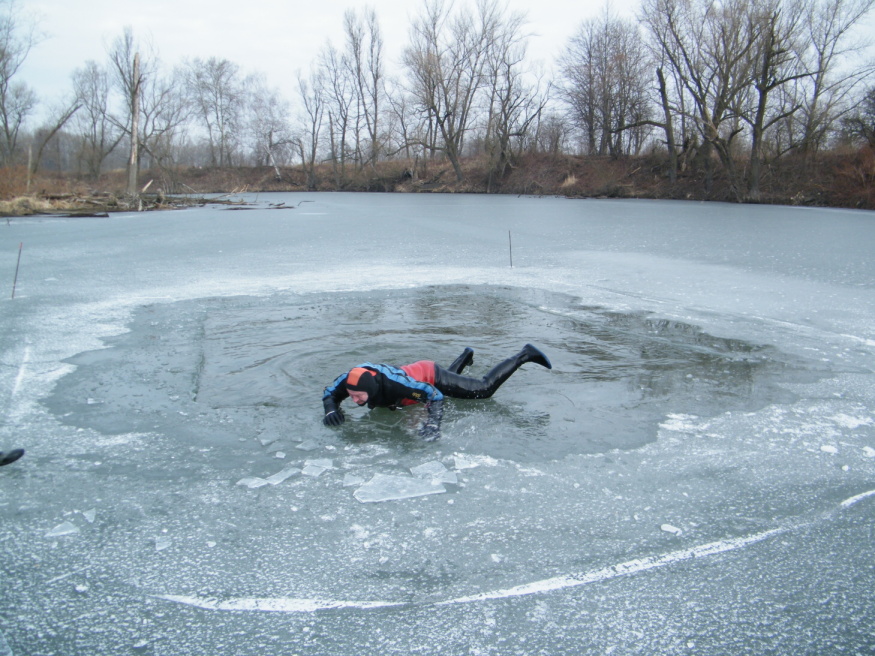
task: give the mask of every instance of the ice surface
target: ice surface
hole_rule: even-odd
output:
[[[375,474],[372,479],[357,489],[354,493],[354,497],[362,503],[380,502],[395,500],[399,500],[447,492],[445,487],[441,483],[423,479],[397,475]]]
[[[214,209],[114,216],[110,219],[12,218],[0,238],[0,270],[13,261],[20,241],[26,252],[15,300],[0,298],[0,451],[21,445],[28,456],[0,471],[0,542],[3,546],[3,635],[15,654],[259,654],[479,654],[854,654],[871,652],[875,454],[875,224],[871,213],[769,206],[460,195],[314,194],[320,215]],[[448,364],[467,345],[476,351],[470,374],[478,376],[529,340],[549,352],[554,370],[525,365],[491,399],[446,401],[441,440],[424,444],[417,435],[425,409],[369,410],[346,402],[344,426],[322,425],[322,387],[351,365],[368,359],[398,364],[425,358]],[[433,479],[453,474],[466,479],[442,497],[409,499],[396,492],[451,490]],[[319,477],[296,474],[306,458],[332,460]],[[66,521],[81,532],[46,539],[48,529]],[[508,231],[513,232],[514,268],[507,267]],[[264,481],[256,492],[235,483],[248,478]],[[302,195],[269,196],[293,206]],[[384,503],[361,502],[368,490]]]

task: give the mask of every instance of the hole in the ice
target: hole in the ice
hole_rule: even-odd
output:
[[[285,439],[318,445],[376,443],[402,450],[428,448],[414,437],[423,409],[367,411],[346,403],[348,422],[338,430],[321,426],[321,391],[337,375],[363,361],[403,364],[424,358],[448,364],[468,345],[475,349],[475,363],[465,374],[477,376],[530,341],[542,347],[554,361],[552,372],[531,363],[521,368],[491,399],[478,401],[451,400],[446,403],[442,447],[523,461],[554,459],[570,454],[635,448],[656,439],[659,424],[669,414],[712,416],[731,410],[750,410],[793,399],[780,383],[811,378],[810,365],[773,347],[707,335],[695,326],[636,313],[619,313],[584,305],[573,297],[536,290],[482,286],[449,286],[387,291],[211,299],[147,307],[138,312],[129,332],[110,341],[111,348],[75,356],[76,371],[62,380],[48,404],[68,422],[114,433],[160,428],[171,423],[182,438],[195,446],[216,441],[215,426],[237,421],[236,434],[254,431],[264,443]]]

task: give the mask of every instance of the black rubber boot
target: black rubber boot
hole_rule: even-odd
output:
[[[436,367],[435,386],[444,394],[450,397],[468,399],[479,399],[491,397],[500,386],[522,365],[529,362],[534,362],[551,370],[552,366],[546,355],[531,344],[526,344],[520,352],[498,364],[481,379],[462,376],[441,367]]]
[[[14,449],[7,453],[0,452],[0,466],[11,464],[20,458],[24,455],[24,449]]]
[[[459,357],[445,370],[455,374],[461,374],[465,368],[472,364],[473,360],[473,349],[467,346]]]

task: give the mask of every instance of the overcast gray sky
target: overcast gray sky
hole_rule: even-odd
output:
[[[345,9],[366,4],[352,0],[115,0],[24,0],[23,7],[35,15],[46,38],[30,54],[21,77],[36,91],[42,101],[50,101],[71,90],[70,74],[89,60],[105,63],[107,46],[129,24],[138,39],[151,41],[166,66],[178,65],[187,57],[221,57],[240,65],[242,74],[264,72],[270,86],[277,87],[291,100],[296,69],[307,69],[316,54],[329,38],[337,46],[343,45],[342,20]],[[530,56],[550,64],[582,21],[605,10],[606,0],[508,0],[510,9],[527,12],[531,36],[529,48]],[[385,41],[387,72],[397,71],[400,52],[407,41],[410,18],[423,6],[421,0],[374,0],[368,4],[376,10]],[[620,16],[634,17],[640,0],[611,0],[612,11]],[[455,0],[470,5],[473,0]]]

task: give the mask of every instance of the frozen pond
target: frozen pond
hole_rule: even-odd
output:
[[[0,588],[0,654],[729,654],[870,653],[875,647],[875,539],[875,215],[863,212],[712,204],[496,197],[262,193],[248,212],[216,207],[98,219],[19,218],[0,226],[0,281],[9,281],[0,309],[0,450],[26,448],[24,459],[0,470],[0,538],[3,578]],[[321,388],[362,360],[401,364],[425,358],[448,364],[468,345],[476,351],[471,373],[479,375],[529,341],[544,349],[555,368],[524,366],[488,401],[447,401],[441,441],[425,444],[416,436],[423,409],[367,411],[345,403],[348,420],[340,429],[322,426]],[[10,298],[19,244],[24,243],[15,300]]]

